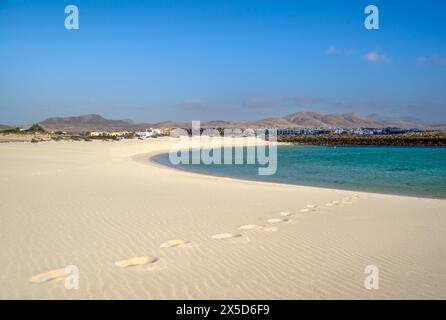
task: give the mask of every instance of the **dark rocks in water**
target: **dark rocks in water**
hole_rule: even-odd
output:
[[[299,135],[281,136],[276,139],[280,142],[285,142],[297,144],[316,145],[331,145],[335,146],[340,145],[356,145],[399,146],[446,146],[446,132],[423,132],[419,133],[410,133],[394,135],[353,135],[333,134],[311,135]]]

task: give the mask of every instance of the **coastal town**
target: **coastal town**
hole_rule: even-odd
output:
[[[299,144],[324,145],[403,145],[446,146],[446,131],[428,130],[417,128],[411,128],[407,129],[395,127],[381,128],[345,128],[341,127],[331,128],[316,128],[260,128],[230,131],[233,128],[214,128],[221,136],[231,131],[233,136],[263,136],[268,137],[275,135],[278,141]],[[171,135],[172,131],[177,128],[168,127],[158,128],[147,128],[139,131],[121,130],[97,130],[73,132],[61,130],[48,130],[40,124],[34,124],[27,128],[15,128],[0,130],[0,142],[30,142],[34,143],[48,141],[90,141],[94,140],[115,141],[126,139],[145,139]],[[182,127],[183,131],[191,135],[193,130],[189,127]],[[206,128],[200,128],[200,134],[204,133]]]

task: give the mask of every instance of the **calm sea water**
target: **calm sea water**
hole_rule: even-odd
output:
[[[314,146],[279,146],[278,150],[277,171],[275,175],[269,176],[258,176],[258,165],[176,165],[177,168],[215,175],[255,180],[321,187],[394,194],[439,198],[446,198],[446,147],[380,147],[362,146],[342,147]],[[168,154],[155,156],[154,160],[163,164],[170,165]]]

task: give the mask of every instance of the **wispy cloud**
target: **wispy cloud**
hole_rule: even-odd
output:
[[[370,63],[387,63],[390,61],[388,57],[376,51],[371,51],[362,56],[362,58],[365,62]]]
[[[332,55],[341,53],[341,49],[335,46],[331,46],[326,49],[326,54],[328,55]]]
[[[446,57],[438,56],[439,55],[434,55],[432,56],[422,56],[417,59],[417,64],[420,65],[435,65],[439,66],[446,67]]]

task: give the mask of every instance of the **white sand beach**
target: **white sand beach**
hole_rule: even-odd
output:
[[[0,299],[381,299],[446,298],[446,200],[438,200],[247,181],[207,176],[168,168],[148,161],[151,155],[168,151],[172,143],[165,139],[80,142],[2,143],[0,149]],[[369,290],[364,287],[364,270],[367,265],[376,265],[379,269],[379,290]],[[79,269],[79,290],[65,289],[63,267],[74,265]]]

